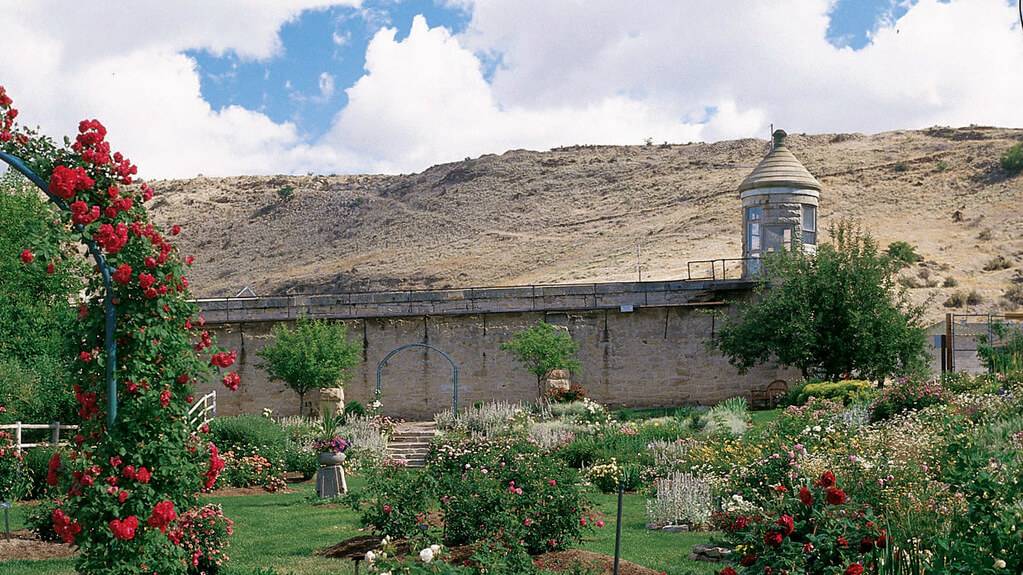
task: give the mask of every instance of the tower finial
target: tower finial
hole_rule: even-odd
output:
[[[787,134],[784,130],[778,129],[773,132],[773,147],[776,148],[784,146],[784,142]]]

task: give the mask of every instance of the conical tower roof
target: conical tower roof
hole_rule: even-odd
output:
[[[739,193],[754,189],[773,187],[805,189],[820,191],[822,186],[816,179],[786,147],[784,141],[787,134],[784,130],[778,129],[773,134],[773,148],[761,161],[753,171],[743,180],[738,189]]]

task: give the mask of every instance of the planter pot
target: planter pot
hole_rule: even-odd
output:
[[[321,466],[331,466],[340,465],[346,460],[346,454],[344,453],[323,452],[318,455],[318,461]]]

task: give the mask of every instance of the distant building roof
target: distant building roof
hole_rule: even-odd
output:
[[[784,141],[787,134],[784,130],[778,129],[773,134],[774,143],[771,151],[766,155],[752,172],[743,180],[738,189],[740,193],[752,189],[774,187],[821,190],[822,186],[818,181],[786,147]]]

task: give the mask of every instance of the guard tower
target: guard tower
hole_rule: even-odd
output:
[[[759,273],[761,268],[759,260],[765,253],[789,249],[802,249],[815,254],[817,242],[817,210],[821,185],[788,149],[785,144],[786,132],[779,129],[774,132],[772,149],[738,187],[743,210],[743,232],[742,255],[745,259],[744,278]]]

